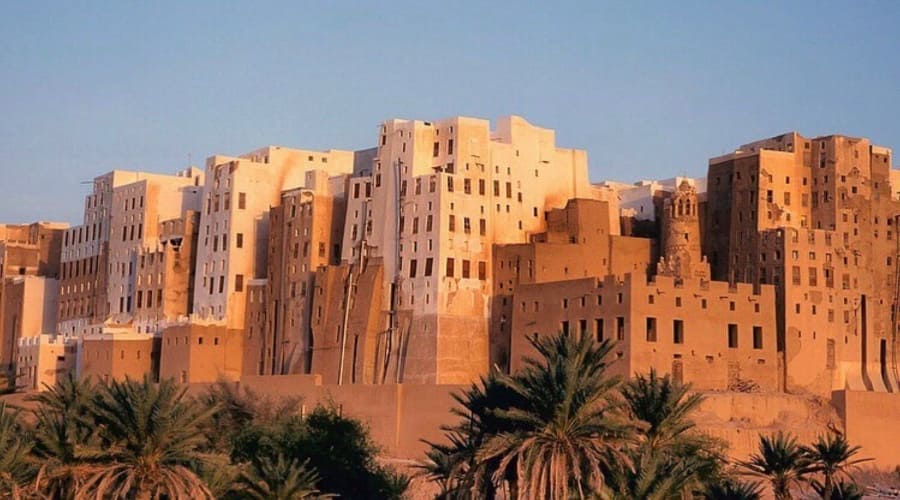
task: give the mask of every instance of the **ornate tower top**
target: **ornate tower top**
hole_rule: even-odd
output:
[[[700,228],[699,223],[698,200],[696,190],[687,180],[683,180],[672,195],[663,202],[662,230],[661,235],[662,253],[658,268],[658,274],[680,278],[691,278],[710,279],[710,268],[708,263],[701,253]]]

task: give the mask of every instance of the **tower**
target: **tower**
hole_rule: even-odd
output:
[[[710,279],[710,268],[708,263],[701,253],[700,228],[698,210],[698,200],[696,189],[686,180],[682,180],[671,197],[664,200],[663,207],[662,230],[662,249],[660,261],[658,265],[658,273],[662,275],[673,276],[677,278],[691,278]]]

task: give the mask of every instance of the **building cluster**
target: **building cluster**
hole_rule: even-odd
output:
[[[191,167],[172,176],[116,170],[96,178],[85,200],[83,223],[73,227],[49,223],[0,226],[0,362],[17,384],[36,390],[67,372],[104,379],[148,376],[190,383],[251,375],[318,374],[324,384],[461,384],[473,381],[491,369],[516,370],[533,351],[529,340],[538,335],[581,335],[614,340],[615,369],[624,376],[654,368],[705,390],[809,392],[826,395],[835,389],[900,392],[897,369],[900,275],[900,172],[891,170],[891,150],[846,135],[807,138],[791,133],[741,146],[733,153],[710,160],[706,178],[591,184],[585,151],[557,148],[555,134],[517,117],[500,118],[492,131],[489,121],[460,117],[435,122],[390,120],[379,125],[375,148],[353,151],[311,151],[269,146],[237,157],[212,156],[203,170]]]

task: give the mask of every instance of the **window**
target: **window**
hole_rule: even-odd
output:
[[[462,263],[462,278],[466,279],[470,278],[470,264],[471,264],[469,260],[463,260]]]
[[[564,336],[568,336],[569,334],[569,321],[563,321],[561,322],[560,323],[560,333]]]
[[[683,320],[675,319],[673,322],[673,344],[684,344],[684,327]]]
[[[486,262],[484,261],[479,261],[478,264],[478,279],[483,281],[486,280]]]
[[[470,220],[468,217],[464,217],[464,233],[466,234],[470,234],[471,232],[471,227]]]
[[[753,326],[753,348],[757,350],[763,349],[763,338],[762,327],[758,326]]]
[[[648,317],[646,320],[646,340],[649,342],[656,342],[657,340],[656,322],[656,318]]]
[[[625,338],[625,318],[619,315],[616,319],[616,333],[618,341],[623,341]]]
[[[246,209],[246,193],[240,192],[242,193],[238,193],[238,209],[242,209],[240,210]]]
[[[235,291],[238,292],[242,292],[243,290],[243,280],[244,276],[242,274],[238,274],[236,275],[235,276]]]
[[[453,139],[449,139],[448,142],[448,150],[447,154],[450,155],[454,154],[453,153],[454,147],[454,141]]]
[[[738,326],[735,324],[729,324],[727,332],[728,336],[728,348],[738,348]]]
[[[604,322],[603,318],[595,318],[595,337],[598,342],[602,342],[604,338]]]
[[[410,262],[409,278],[414,278],[416,277],[417,269],[417,260],[415,259],[411,259]]]
[[[440,143],[438,142],[434,142],[433,147],[433,157],[435,157],[439,156]]]
[[[455,260],[452,258],[447,258],[446,263],[446,276],[449,277],[455,277]]]
[[[480,219],[479,222],[479,233],[482,237],[486,235],[486,220],[484,219]]]
[[[478,182],[478,187],[479,195],[485,195],[486,188],[485,185],[485,180],[483,179],[479,179]]]
[[[455,215],[451,214],[449,215],[449,219],[448,230],[451,232],[455,232],[455,226],[456,228],[455,219]]]
[[[428,277],[432,275],[433,262],[433,258],[430,257],[426,259],[425,265],[424,276]]]
[[[236,236],[236,248],[243,248],[243,234],[241,233],[237,233]]]

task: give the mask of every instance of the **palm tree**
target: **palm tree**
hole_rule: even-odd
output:
[[[142,383],[128,379],[123,382],[114,381],[103,385],[93,400],[90,411],[99,429],[100,444],[104,450],[103,461],[90,467],[78,494],[95,498],[120,497],[144,499],[164,497],[173,498],[212,498],[210,491],[196,473],[210,458],[197,451],[204,441],[200,428],[218,408],[206,408],[185,400],[186,387],[179,389],[170,379],[155,385],[146,377]]]
[[[31,449],[31,444],[23,435],[22,429],[18,422],[18,412],[8,408],[5,402],[0,402],[0,489],[14,499],[20,498],[23,488],[33,475],[33,469],[27,459]]]
[[[435,443],[424,441],[430,446],[426,453],[426,462],[417,466],[422,471],[419,473],[431,481],[438,483],[440,489],[437,499],[442,500],[447,500],[459,498],[465,498],[472,494],[474,490],[481,490],[485,497],[491,496],[486,490],[493,488],[489,485],[485,488],[476,488],[470,474],[475,465],[474,458],[478,448],[474,445],[470,434],[462,433],[448,429],[445,434],[448,443]]]
[[[239,483],[238,491],[251,498],[261,500],[288,500],[321,499],[333,498],[335,496],[321,493],[316,486],[319,478],[315,470],[308,466],[308,460],[300,464],[295,460],[288,460],[280,453],[274,461],[267,457],[261,457],[250,464],[249,470],[242,473]]]
[[[833,483],[831,490],[826,490],[824,485],[817,481],[813,481],[812,486],[813,490],[823,498],[829,498],[832,500],[862,500],[864,496],[855,483],[851,482],[840,481]]]
[[[461,419],[460,424],[444,427],[446,444],[426,442],[430,447],[426,462],[419,466],[424,476],[439,483],[442,491],[441,498],[445,499],[479,497],[490,499],[495,497],[499,486],[492,480],[501,463],[499,458],[481,460],[476,457],[479,449],[489,438],[500,433],[513,431],[516,427],[509,421],[498,416],[497,410],[505,410],[522,403],[521,398],[498,381],[499,370],[495,369],[477,383],[452,396],[458,405],[450,411]],[[506,496],[513,498],[517,497],[515,470],[508,470],[501,483],[505,483],[511,489]]]
[[[496,415],[510,424],[514,429],[491,436],[480,448],[476,456],[478,460],[499,460],[498,470],[493,474],[495,482],[501,482],[511,470],[515,472],[519,498],[543,498],[568,499],[572,493],[583,499],[589,491],[601,488],[603,481],[603,468],[613,456],[622,461],[627,458],[618,451],[633,427],[619,416],[621,404],[613,392],[620,379],[609,375],[607,357],[612,347],[608,340],[597,344],[588,335],[575,339],[569,336],[561,335],[553,337],[539,337],[529,341],[540,355],[540,359],[526,358],[524,369],[513,376],[498,374],[498,381],[522,400],[508,409],[495,411]]]
[[[670,376],[659,377],[654,369],[647,375],[641,374],[623,384],[620,390],[629,416],[640,424],[640,431],[634,437],[634,442],[625,450],[631,463],[613,459],[608,461],[611,465],[610,469],[604,471],[608,485],[607,495],[616,498],[674,498],[699,487],[711,478],[718,476],[720,463],[724,460],[720,443],[698,432],[690,416],[703,400],[702,395],[689,393],[689,386],[674,383]]]
[[[796,438],[790,434],[779,432],[771,436],[760,436],[759,451],[751,456],[749,460],[740,463],[746,474],[766,479],[770,482],[776,500],[788,500],[792,498],[791,488],[803,482],[805,476],[810,470],[810,464],[803,447],[797,444]]]
[[[69,375],[53,387],[45,387],[45,391],[28,399],[39,404],[33,412],[36,422],[34,429],[34,444],[33,456],[39,467],[34,487],[54,498],[74,498],[87,465],[92,458],[89,454],[85,453],[85,448],[96,444],[96,427],[88,417],[90,404],[96,388],[88,379],[78,381],[73,375]]]
[[[853,458],[861,450],[861,446],[851,446],[843,434],[834,430],[826,435],[820,435],[812,445],[804,448],[807,458],[811,463],[810,471],[821,473],[823,477],[821,496],[826,500],[831,500],[836,478],[843,476],[849,478],[849,472],[858,465],[871,460],[867,458]]]
[[[664,500],[682,497],[686,487],[698,473],[699,462],[687,457],[683,460],[676,460],[671,456],[664,453],[655,453],[647,446],[639,445],[625,451],[630,460],[625,461],[611,459],[603,470],[606,483],[601,494],[611,500],[627,500],[639,498],[645,500]]]
[[[706,489],[703,493],[702,497],[706,500],[759,500],[761,497],[761,485],[757,482],[744,482],[729,478],[724,478],[720,480],[708,483]]]
[[[632,416],[647,424],[642,434],[652,449],[660,449],[686,441],[694,441],[699,436],[694,432],[695,426],[689,415],[696,410],[703,401],[703,396],[698,393],[689,394],[690,386],[675,383],[669,375],[659,377],[655,369],[651,369],[648,375],[640,374],[623,385],[620,391]]]

